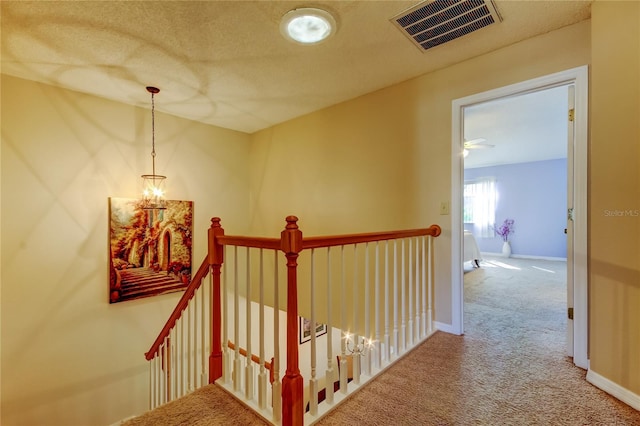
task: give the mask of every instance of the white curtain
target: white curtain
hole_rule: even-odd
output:
[[[489,177],[487,178],[481,178],[465,183],[464,188],[464,195],[465,203],[475,227],[479,232],[479,237],[486,238],[490,238],[494,236],[495,212],[497,196],[495,178]]]

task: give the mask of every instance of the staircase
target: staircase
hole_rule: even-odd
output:
[[[295,216],[289,216],[279,238],[250,237],[226,235],[218,218],[213,218],[209,233],[208,253],[158,336],[145,356],[150,363],[150,408],[156,408],[214,382],[270,423],[282,426],[312,424],[354,392],[433,334],[433,237],[440,235],[440,227],[318,237],[303,237]],[[305,321],[317,325],[319,332],[303,333]],[[141,281],[160,278],[153,274],[133,278]],[[352,354],[353,368],[349,369],[347,360]]]
[[[140,416],[124,421],[120,426],[163,426],[190,425],[209,426],[232,425],[246,425],[257,426],[270,424],[252,410],[230,394],[217,384],[208,384],[182,397],[161,406]]]

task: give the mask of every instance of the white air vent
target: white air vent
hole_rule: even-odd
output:
[[[408,10],[392,18],[391,22],[399,28],[420,50],[424,51],[460,37],[502,20],[491,0],[430,0],[419,4]]]

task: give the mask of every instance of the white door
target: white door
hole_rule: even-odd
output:
[[[568,123],[567,152],[567,226],[565,232],[567,236],[567,324],[566,351],[568,356],[574,357],[574,330],[573,317],[574,305],[573,248],[574,231],[573,226],[574,196],[573,185],[574,177],[574,133],[575,95],[575,86],[571,84],[568,88],[568,104],[567,119]]]

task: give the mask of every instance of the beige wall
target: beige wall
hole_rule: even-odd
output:
[[[174,307],[180,293],[108,305],[107,197],[137,197],[141,187],[140,175],[151,171],[150,111],[2,75],[2,306],[2,414],[1,425],[106,425],[148,409],[148,368],[144,355]],[[225,218],[226,224],[242,233],[247,232],[249,201],[248,158],[249,136],[156,113],[157,171],[168,176],[169,198],[194,200],[194,263],[198,266],[206,254],[206,231],[214,214]],[[162,102],[161,93],[155,101]]]
[[[306,235],[330,234],[423,227],[438,223],[444,232],[436,241],[436,320],[446,324],[451,324],[451,259],[451,217],[439,215],[440,200],[450,202],[452,103],[455,99],[529,79],[587,64],[590,59],[590,23],[586,21],[467,61],[254,134],[251,154],[252,230],[269,236],[283,228],[285,215],[294,214],[300,218],[300,227]]]
[[[628,2],[595,2],[592,7],[592,59],[590,183],[590,348],[591,370],[640,396],[640,1]]]

